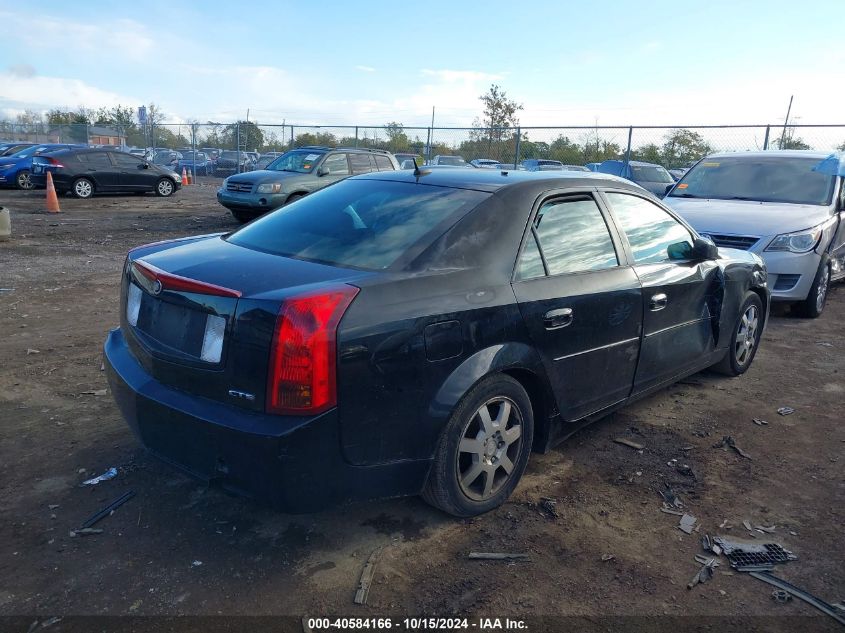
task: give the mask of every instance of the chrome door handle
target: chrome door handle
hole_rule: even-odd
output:
[[[563,308],[549,311],[545,314],[543,319],[544,327],[548,330],[552,330],[562,328],[570,325],[574,318],[573,310],[570,308]]]
[[[666,294],[662,293],[652,296],[649,305],[651,311],[658,311],[662,310],[667,307],[668,302],[668,298]]]

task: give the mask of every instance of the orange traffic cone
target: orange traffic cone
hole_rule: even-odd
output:
[[[53,181],[51,172],[47,170],[46,189],[46,208],[49,213],[60,213],[60,208],[56,192]]]
[[[186,168],[183,165],[182,174],[182,182],[183,186],[189,185],[190,183],[188,179],[187,172]]]

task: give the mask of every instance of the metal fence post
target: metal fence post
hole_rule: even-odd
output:
[[[294,127],[292,124],[291,127],[290,140],[289,149],[294,149]]]
[[[359,145],[359,130],[358,126],[355,126],[355,147],[357,148]]]
[[[763,150],[768,150],[770,131],[771,125],[770,124],[766,126],[766,128],[764,142],[763,146]]]
[[[433,131],[430,126],[427,133],[426,152],[425,150],[426,158],[426,163],[429,163],[431,159],[431,145],[432,141]]]
[[[85,122],[85,131],[86,145],[90,145],[90,135],[89,124]]]
[[[516,140],[514,160],[514,169],[516,169],[519,162],[520,153],[521,145],[521,128],[517,126]]]
[[[240,147],[240,122],[237,122],[236,127],[236,144],[237,160],[236,173],[240,173],[241,154]]]
[[[627,147],[626,151],[624,164],[625,168],[625,171],[627,171],[627,166],[629,165],[630,161],[632,142],[633,126],[630,126],[628,132]]]

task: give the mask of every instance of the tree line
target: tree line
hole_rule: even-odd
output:
[[[253,121],[236,121],[228,124],[192,121],[182,124],[165,124],[161,110],[153,103],[146,106],[147,120],[141,125],[132,107],[119,105],[109,108],[66,110],[55,108],[44,113],[28,110],[18,115],[14,122],[0,122],[0,138],[14,132],[15,127],[47,133],[58,131],[64,142],[88,142],[90,126],[103,126],[116,130],[128,146],[177,148],[193,146],[235,150],[278,151],[310,145],[352,147],[367,147],[422,155],[459,154],[466,159],[489,158],[505,163],[513,163],[518,153],[520,159],[531,158],[549,159],[576,165],[625,158],[628,151],[627,145],[602,137],[598,128],[584,132],[576,139],[561,133],[551,142],[532,140],[528,130],[521,130],[518,114],[525,106],[509,98],[504,90],[494,83],[479,99],[483,105],[482,115],[476,118],[466,138],[454,143],[441,138],[442,130],[433,129],[423,139],[418,132],[412,137],[401,122],[391,121],[378,128],[363,128],[361,134],[340,136],[327,131],[307,131],[296,133],[296,126],[262,127]],[[711,144],[699,133],[693,130],[677,128],[666,131],[660,143],[652,142],[630,148],[630,159],[660,164],[668,168],[687,166],[713,151]],[[781,136],[770,140],[770,147],[778,149],[810,149],[809,145],[797,135],[794,127],[788,127]],[[845,142],[838,149],[845,151]]]

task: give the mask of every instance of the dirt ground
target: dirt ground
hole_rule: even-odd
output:
[[[146,196],[100,197],[86,202],[62,197],[62,215],[43,214],[43,192],[0,191],[0,205],[11,209],[13,240],[0,244],[0,569],[0,615],[346,614],[359,616],[388,614],[564,616],[650,615],[685,616],[809,616],[815,627],[836,623],[798,600],[782,605],[771,599],[772,587],[743,574],[731,573],[724,557],[711,582],[688,590],[703,533],[748,537],[743,521],[776,528],[771,535],[755,532],[758,541],[776,541],[796,553],[798,560],[777,567],[776,574],[832,603],[845,599],[845,426],[842,419],[845,400],[845,288],[835,286],[823,317],[807,321],[777,309],[751,371],[737,380],[702,373],[593,425],[547,455],[534,455],[514,497],[500,509],[473,520],[454,520],[413,498],[348,505],[314,515],[284,515],[207,487],[144,453],[111,400],[101,362],[101,348],[108,329],[117,325],[119,272],[128,248],[160,239],[234,229],[237,223],[214,199],[215,182],[210,179],[165,199]],[[98,525],[102,534],[71,538],[69,530],[128,489],[138,495]],[[687,535],[677,528],[679,517],[661,512],[660,490],[668,483],[699,522],[700,532]],[[366,607],[352,603],[359,576],[372,550],[384,546]],[[470,551],[528,553],[530,561],[508,562],[467,560]],[[114,465],[118,477],[94,487],[78,485]],[[750,458],[714,445],[728,434]],[[612,441],[620,436],[643,444],[641,452]],[[780,406],[794,407],[794,415],[778,415]]]

